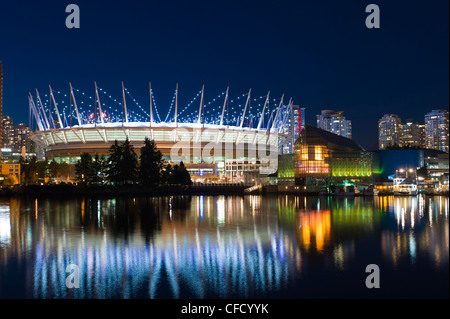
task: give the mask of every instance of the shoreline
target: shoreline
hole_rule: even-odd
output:
[[[159,197],[165,196],[218,195],[245,195],[245,186],[217,186],[213,187],[207,186],[184,186],[178,185],[154,187],[146,187],[129,185],[123,186],[79,186],[67,185],[37,185],[21,186],[10,189],[2,189],[0,193],[0,198],[20,196],[21,197],[50,197],[71,198],[85,196],[109,196],[140,197],[144,196]]]
[[[366,196],[359,194],[352,196],[342,196],[329,194],[327,195],[321,195],[317,192],[294,192],[290,191],[284,192],[268,188],[257,192],[248,193],[244,191],[249,187],[232,185],[228,186],[223,185],[217,186],[188,186],[176,185],[153,187],[145,187],[132,185],[116,186],[101,186],[97,185],[85,186],[79,186],[67,184],[58,184],[56,185],[26,185],[10,188],[5,188],[0,190],[0,198],[19,197],[50,197],[70,198],[84,196],[112,196],[135,197],[149,196],[153,197],[174,196],[198,196],[202,195],[207,196],[230,195],[234,196],[257,195],[267,196],[274,195],[314,196],[344,198],[365,197],[376,197],[374,196]],[[423,194],[427,196],[449,196],[448,192],[440,194]],[[393,196],[393,194],[385,193],[376,196]]]

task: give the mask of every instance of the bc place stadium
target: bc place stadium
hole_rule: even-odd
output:
[[[46,160],[76,164],[83,153],[108,157],[110,147],[115,141],[124,142],[127,138],[134,147],[137,155],[146,137],[154,141],[164,160],[169,163],[184,162],[194,182],[243,182],[246,172],[250,172],[268,175],[276,172],[278,153],[285,147],[292,147],[299,120],[299,109],[283,96],[274,99],[268,94],[254,97],[251,90],[232,98],[229,87],[209,101],[205,101],[205,87],[195,93],[190,101],[183,104],[179,101],[178,83],[165,115],[161,115],[151,84],[148,91],[148,103],[144,106],[134,98],[130,91],[122,82],[119,99],[94,83],[94,94],[89,94],[73,87],[70,83],[67,92],[58,91],[49,86],[49,92],[41,95],[36,88],[35,94],[29,94],[29,112],[35,126],[31,139],[45,151]]]

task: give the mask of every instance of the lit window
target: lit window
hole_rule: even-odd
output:
[[[322,147],[320,146],[315,146],[315,160],[323,160],[323,158]]]
[[[301,149],[301,160],[308,160],[308,148],[307,146],[303,146]]]

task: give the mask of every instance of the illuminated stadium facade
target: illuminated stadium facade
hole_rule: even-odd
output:
[[[32,139],[45,149],[46,159],[75,164],[79,159],[81,154],[86,152],[92,155],[107,156],[111,145],[116,141],[122,142],[128,139],[133,144],[138,155],[146,137],[155,141],[157,147],[161,152],[165,161],[172,163],[183,161],[191,172],[194,181],[207,182],[224,182],[225,175],[225,162],[244,160],[248,163],[256,163],[262,174],[274,173],[277,169],[278,149],[283,145],[292,140],[293,136],[286,124],[292,119],[293,113],[292,99],[286,104],[283,96],[279,99],[270,99],[270,91],[266,96],[252,97],[251,90],[247,93],[232,99],[228,89],[206,104],[204,100],[204,88],[188,103],[181,110],[178,95],[178,84],[165,119],[160,116],[150,84],[149,108],[145,109],[132,97],[128,89],[122,84],[121,100],[115,99],[95,83],[95,93],[94,98],[71,86],[68,95],[52,89],[41,98],[37,89],[35,96],[29,94],[30,115],[36,125]],[[225,180],[229,182],[239,182],[243,180]]]

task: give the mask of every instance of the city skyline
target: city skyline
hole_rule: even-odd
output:
[[[64,4],[53,5],[41,15],[35,16],[35,12],[41,12],[41,4],[31,3],[25,6],[12,3],[3,4],[0,13],[1,56],[4,72],[4,113],[28,125],[27,93],[35,88],[45,91],[50,82],[59,90],[67,91],[69,82],[92,94],[95,79],[108,91],[120,90],[120,80],[135,88],[137,100],[144,105],[148,105],[148,80],[161,93],[157,98],[163,114],[168,111],[173,90],[177,81],[184,92],[197,92],[204,83],[209,94],[205,98],[213,98],[229,85],[236,95],[246,92],[251,87],[257,95],[266,94],[269,89],[274,96],[293,97],[294,104],[306,109],[306,123],[314,123],[316,115],[323,109],[341,109],[352,122],[353,135],[367,149],[377,141],[377,121],[384,114],[393,113],[422,123],[424,114],[432,110],[448,108],[448,40],[448,20],[444,12],[448,12],[448,2],[432,3],[425,8],[410,1],[408,6],[380,1],[382,27],[376,31],[365,28],[365,3],[323,4],[258,2],[234,3],[227,5],[200,1],[172,6],[162,3],[128,5],[110,4],[106,6],[79,1],[81,16],[81,29],[69,31],[64,24],[66,16]],[[187,103],[192,97],[185,94],[180,97],[180,103]],[[420,23],[411,23],[411,17],[420,17]],[[40,34],[51,34],[44,38]]]

